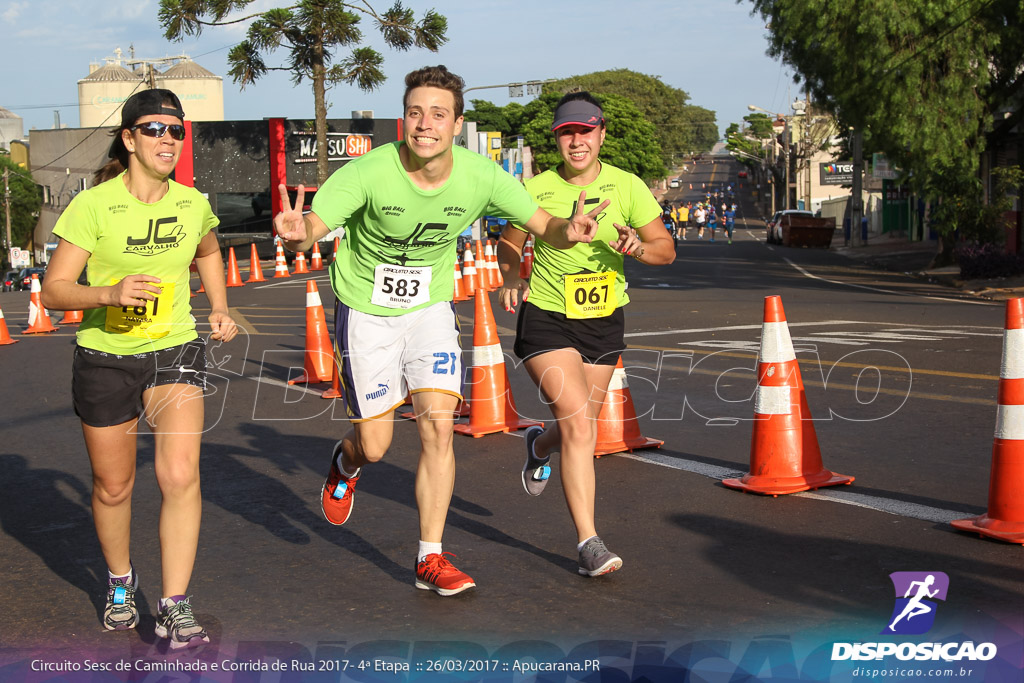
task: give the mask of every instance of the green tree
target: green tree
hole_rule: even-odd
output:
[[[851,125],[864,133],[864,149],[884,153],[892,163],[907,172],[907,181],[923,196],[944,198],[967,206],[982,195],[976,178],[981,152],[1005,141],[1024,114],[1024,72],[1020,68],[1024,44],[1024,4],[1017,0],[938,0],[908,3],[903,0],[863,0],[859,2],[825,2],[821,0],[750,0],[755,8],[770,25],[770,53],[793,66],[818,105],[836,114],[844,132]],[[939,229],[949,233],[957,221],[947,220]]]
[[[746,127],[734,122],[728,126],[725,133],[726,147],[730,152],[737,152],[733,155],[739,163],[752,168],[760,164],[759,159],[766,158],[765,148],[761,141],[771,138],[775,135],[770,117],[762,113],[754,113],[743,117]]]
[[[0,175],[6,170],[8,174],[8,184],[10,192],[11,242],[9,246],[24,248],[28,246],[33,231],[38,220],[42,199],[39,189],[28,171],[14,163],[8,156],[0,155]],[[0,222],[6,221],[3,192],[3,184],[0,180]],[[3,249],[3,262],[9,266],[9,250]],[[6,243],[6,225],[0,224],[0,234]]]
[[[747,133],[750,135],[759,139],[767,139],[775,135],[773,128],[773,119],[765,113],[755,112],[743,117],[747,125]]]
[[[615,94],[602,94],[594,92],[594,96],[600,103],[605,113],[607,133],[601,154],[603,160],[648,181],[664,177],[667,172],[662,162],[662,154],[655,135],[654,127],[629,99]],[[543,171],[558,165],[561,161],[553,135],[550,129],[554,110],[562,94],[548,91],[524,107],[525,122],[522,127],[525,144],[530,146],[539,170]]]
[[[515,102],[500,107],[486,100],[474,99],[471,103],[472,109],[465,112],[465,120],[476,122],[478,131],[502,132],[504,139],[513,138],[520,134],[524,123],[525,109],[523,105]]]
[[[229,14],[245,10],[254,0],[160,0],[159,18],[168,40],[179,40],[200,34],[204,27],[228,25],[252,20],[245,39],[229,51],[230,75],[243,88],[273,70],[289,71],[296,85],[309,78],[313,84],[317,146],[317,181],[322,185],[328,177],[326,91],[329,86],[340,83],[355,84],[364,91],[373,91],[387,79],[382,70],[383,58],[375,49],[361,45],[363,35],[359,26],[361,15],[370,17],[388,46],[403,51],[415,46],[435,52],[446,43],[447,19],[432,9],[425,12],[421,20],[416,21],[412,10],[404,7],[399,0],[384,12],[379,12],[366,0],[299,0],[292,5],[238,18],[228,19]],[[288,56],[284,66],[267,66],[264,56],[280,48],[287,48]],[[349,56],[335,63],[334,50],[352,47]]]
[[[671,166],[675,160],[692,151],[708,151],[719,137],[714,111],[688,104],[689,96],[685,91],[667,85],[657,78],[624,69],[617,69],[575,76],[543,85],[544,91],[562,93],[578,88],[597,94],[613,94],[622,96],[633,102],[647,120],[654,124],[655,134],[666,166]]]

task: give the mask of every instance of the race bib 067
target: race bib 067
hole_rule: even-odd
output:
[[[580,319],[604,317],[612,314],[617,306],[617,297],[615,289],[616,271],[606,271],[601,273],[586,273],[566,275],[564,281],[564,288],[566,316],[571,319]]]

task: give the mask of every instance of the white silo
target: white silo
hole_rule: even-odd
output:
[[[11,147],[10,143],[14,140],[21,140],[24,136],[24,131],[23,118],[0,106],[0,148],[9,151]]]
[[[223,79],[185,56],[176,64],[157,77],[157,86],[173,91],[180,98],[187,119],[195,121],[224,121]]]
[[[147,87],[141,74],[131,71],[120,65],[120,59],[107,62],[102,68],[97,64],[90,64],[90,75],[78,81],[79,99],[80,127],[84,128],[110,126],[116,126],[120,124],[119,110],[124,101],[133,93]]]

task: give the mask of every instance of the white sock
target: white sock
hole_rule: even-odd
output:
[[[432,543],[419,540],[419,548],[417,558],[417,562],[422,562],[427,555],[436,554],[441,554],[442,550],[442,543]]]
[[[121,579],[123,583],[128,584],[132,583],[133,575],[133,571],[130,570],[128,574],[124,575],[116,575],[111,572],[108,567],[108,581],[111,582],[115,579]]]
[[[591,540],[598,537],[597,534],[586,539],[578,544],[577,549],[578,552],[581,551],[584,546],[587,543]]]
[[[343,463],[343,453],[340,449],[336,458],[336,462],[339,470],[345,478],[351,478],[357,475],[359,471],[358,467],[355,472],[349,472],[345,467]]]

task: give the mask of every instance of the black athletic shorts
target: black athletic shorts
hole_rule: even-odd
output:
[[[580,319],[569,319],[564,313],[552,312],[525,302],[521,305],[517,323],[517,335],[513,350],[517,357],[524,360],[541,353],[566,348],[575,348],[589,364],[616,366],[619,357],[625,348],[624,337],[624,312],[621,306],[610,315],[602,318]]]
[[[86,426],[105,427],[124,423],[139,416],[143,409],[142,395],[145,391],[159,385],[182,383],[205,389],[207,381],[207,365],[204,339],[198,338],[184,344],[153,352],[131,355],[119,355],[77,346],[74,354],[72,384],[72,398],[75,412]]]

